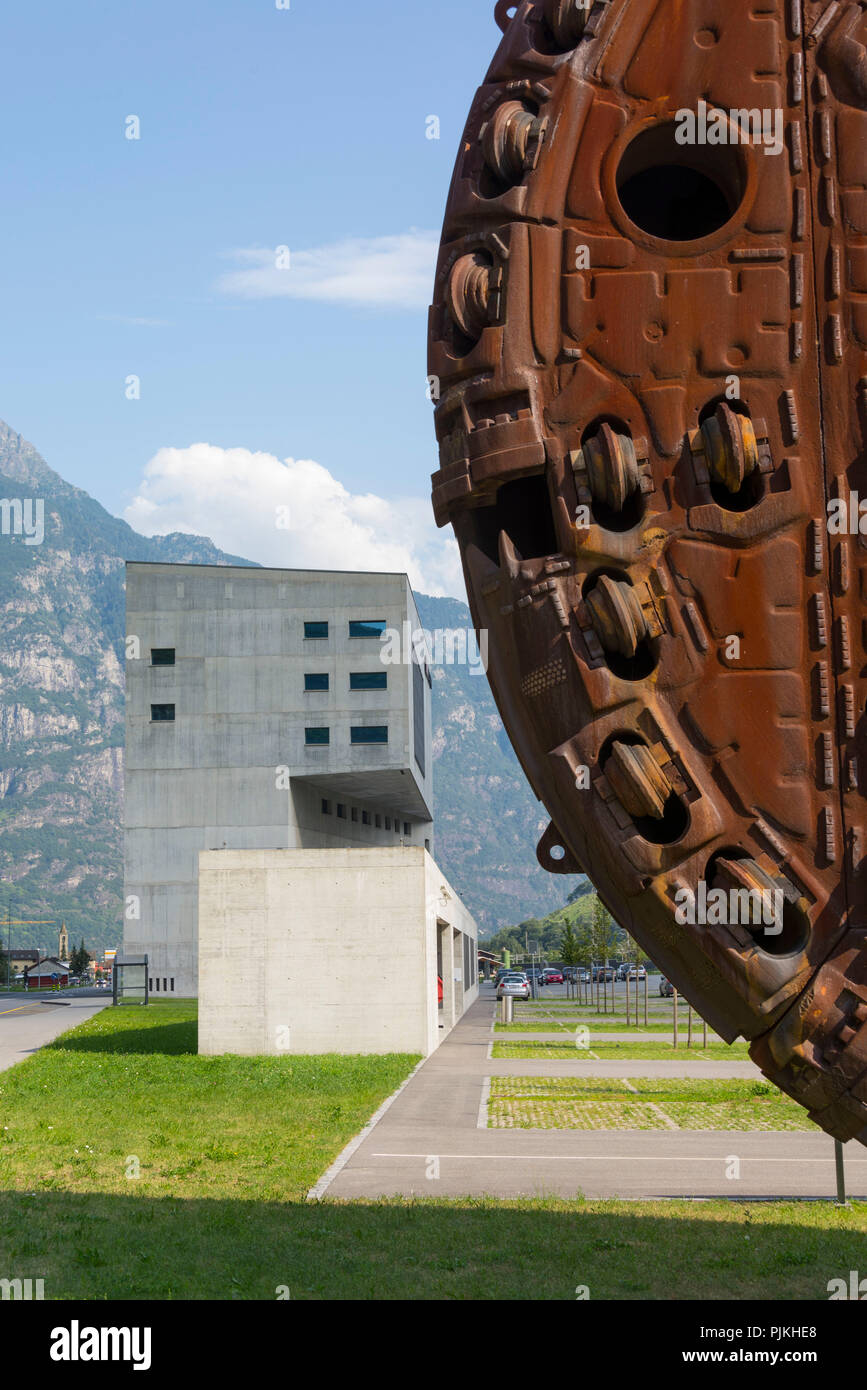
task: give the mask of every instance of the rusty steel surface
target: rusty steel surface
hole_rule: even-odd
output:
[[[867,1141],[867,900],[864,835],[867,549],[852,493],[867,499],[867,13],[863,4],[805,0],[598,0],[589,10],[578,0],[501,1],[494,12],[504,38],[471,108],[450,192],[430,322],[430,372],[441,388],[435,414],[441,466],[432,483],[435,516],[458,536],[475,624],[490,633],[489,682],[526,775],[552,819],[537,852],[551,872],[588,873],[611,913],[724,1038],[747,1037],[760,1068],[834,1137]],[[780,909],[772,919],[702,908],[715,889],[731,904],[764,892]],[[842,535],[828,520],[833,502],[856,509]],[[701,909],[683,921],[687,888]]]

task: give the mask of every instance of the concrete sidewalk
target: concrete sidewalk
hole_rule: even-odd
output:
[[[486,1096],[491,1076],[704,1075],[706,1066],[730,1070],[750,1063],[592,1063],[541,1063],[491,1061],[487,1054],[492,1037],[493,1001],[489,995],[479,1001],[415,1075],[320,1192],[327,1198],[348,1200],[389,1196],[448,1197],[485,1195],[503,1198],[534,1195],[597,1198],[718,1197],[735,1200],[787,1197],[833,1198],[836,1191],[833,1140],[819,1133],[495,1130],[486,1128]],[[852,1196],[867,1196],[867,1150],[858,1144],[847,1145],[847,1172]]]
[[[4,996],[0,1001],[0,1071],[11,1067],[73,1027],[89,1018],[106,1007],[108,1000],[88,998],[71,998],[66,1002],[40,1002],[19,994]]]

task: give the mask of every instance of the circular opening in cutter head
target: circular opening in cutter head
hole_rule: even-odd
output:
[[[718,145],[679,144],[676,136],[683,127],[672,121],[645,129],[632,140],[621,157],[616,176],[617,193],[624,212],[631,222],[646,234],[667,242],[686,243],[702,240],[720,230],[734,217],[746,194],[746,168],[741,149],[736,144]]]

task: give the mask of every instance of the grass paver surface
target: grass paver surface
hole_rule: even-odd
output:
[[[742,1080],[709,1080],[686,1078],[581,1078],[495,1077],[491,1079],[488,1113],[489,1128],[604,1130],[663,1129],[817,1132],[806,1111],[765,1082]]]

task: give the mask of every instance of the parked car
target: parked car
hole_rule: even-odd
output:
[[[665,997],[670,997],[674,995],[675,991],[673,986],[669,980],[666,977],[662,976],[659,983],[659,995]]]
[[[629,969],[627,977],[628,980],[638,982],[646,979],[646,969],[642,966],[636,966],[632,965]]]
[[[555,968],[546,968],[541,973],[539,981],[541,985],[558,984],[564,983],[564,978],[562,972]]]
[[[615,977],[614,967],[596,966],[593,969],[592,978],[593,982],[613,982]]]
[[[525,999],[530,998],[530,986],[526,977],[515,975],[506,975],[500,982],[497,988],[497,1000],[507,997],[515,997]]]

